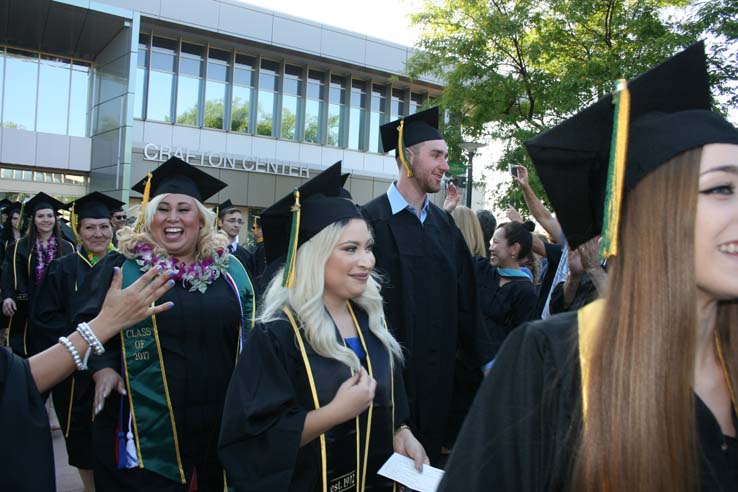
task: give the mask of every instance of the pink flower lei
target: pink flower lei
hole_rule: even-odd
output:
[[[45,246],[38,238],[35,242],[35,249],[37,257],[37,264],[34,270],[36,285],[40,285],[41,281],[42,281],[49,264],[57,257],[58,247],[56,236],[50,236]]]
[[[209,285],[216,280],[227,270],[229,253],[223,248],[219,248],[212,257],[199,260],[189,265],[182,262],[178,262],[173,258],[155,254],[154,249],[149,243],[139,242],[133,247],[134,259],[139,266],[141,271],[145,272],[160,265],[164,270],[170,270],[175,272],[173,279],[191,292],[197,291],[205,293]]]

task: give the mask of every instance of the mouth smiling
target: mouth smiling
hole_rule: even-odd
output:
[[[175,241],[181,238],[183,234],[183,228],[179,227],[168,227],[164,229],[164,236],[166,240],[171,241]]]
[[[723,253],[734,255],[738,255],[738,242],[728,242],[730,243],[725,243],[718,246],[718,250]]]

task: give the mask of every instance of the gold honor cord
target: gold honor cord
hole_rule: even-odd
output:
[[[414,173],[412,167],[408,161],[405,154],[404,135],[404,119],[400,121],[398,129],[398,141],[397,150],[398,156],[402,164],[406,171],[408,177],[413,177]]]
[[[76,203],[73,203],[71,208],[70,215],[70,221],[72,230],[75,238],[78,244],[81,244],[80,236],[77,230],[77,224],[78,220],[75,211]]]
[[[131,386],[129,378],[127,359],[123,330],[121,330],[120,335],[122,355],[128,398],[131,417],[133,425],[134,439],[137,453],[139,468],[144,468],[144,464],[140,447],[136,416],[135,415],[135,411],[132,399],[132,395]]]
[[[617,255],[618,249],[619,226],[623,194],[623,185],[626,163],[630,114],[630,94],[626,79],[621,79],[617,84],[613,97],[615,106],[613,128],[606,194],[605,213],[603,222],[601,254],[604,258],[610,258]]]
[[[366,486],[366,477],[368,465],[368,457],[373,411],[373,401],[369,404],[368,412],[366,434],[364,457],[364,464],[361,481],[361,490],[364,491]],[[369,353],[360,327],[350,302],[347,302],[348,309],[350,313],[364,350],[366,356],[368,373],[373,379],[373,370]],[[360,419],[357,415],[356,419],[357,429],[357,453],[358,455],[360,445],[359,434]],[[357,466],[357,475],[361,468]]]
[[[75,389],[75,379],[73,374],[71,380],[70,399],[68,407],[68,413],[64,436],[68,439],[69,435],[71,424],[72,412],[73,404]]]
[[[294,318],[290,310],[285,306],[282,310],[287,316],[293,329],[300,350],[307,375],[315,409],[319,409],[320,405],[316,387],[312,371],[303,341]],[[327,492],[327,452],[326,447],[325,434],[321,434],[319,437],[321,456],[321,473],[323,486],[322,488],[323,492]]]

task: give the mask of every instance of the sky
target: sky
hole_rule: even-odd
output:
[[[422,0],[372,0],[368,3],[364,0],[239,0],[244,3],[285,13],[385,40],[408,46],[413,46],[418,36],[417,30],[413,30],[410,26],[409,14],[420,10],[423,4]]]

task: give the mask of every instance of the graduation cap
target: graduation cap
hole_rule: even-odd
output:
[[[527,141],[525,145],[556,213],[569,244],[574,248],[601,233],[603,238],[602,253],[606,258],[616,255],[620,212],[624,196],[646,175],[680,153],[711,143],[738,143],[738,131],[718,114],[710,111],[711,99],[704,46],[702,42],[691,46],[663,63],[629,82],[619,80],[615,93],[607,96],[555,127]]]
[[[21,210],[23,205],[21,202],[17,201],[18,202],[10,202],[10,204],[5,208],[4,213],[9,214],[7,215],[11,216],[15,213],[20,213]]]
[[[221,217],[226,213],[231,210],[236,209],[236,208],[232,203],[230,199],[228,199],[218,205],[214,210],[214,211],[218,217]]]
[[[24,203],[23,208],[25,215],[31,216],[40,210],[47,209],[52,209],[55,215],[61,210],[66,209],[68,205],[50,196],[43,192],[40,192]]]
[[[430,140],[443,140],[443,136],[438,129],[439,112],[438,107],[433,107],[380,126],[380,131],[384,152],[388,152],[397,148],[397,154],[408,175],[413,177],[413,170],[405,154],[405,149],[410,146]]]
[[[78,243],[80,242],[77,230],[77,226],[82,219],[109,219],[113,210],[120,208],[125,203],[99,192],[95,191],[84,196],[70,203],[71,207],[70,213],[71,225],[72,230]]]
[[[349,200],[353,200],[353,198],[350,192],[345,188],[345,184],[348,179],[350,175],[350,173],[343,173],[342,176],[342,181],[341,188],[339,191],[339,196],[343,198],[345,198]],[[340,160],[339,163],[341,162]]]
[[[9,199],[5,198],[1,200],[0,201],[0,211],[2,211],[2,213],[6,213],[6,210],[12,203]]]
[[[143,211],[151,198],[164,193],[183,194],[194,198],[199,201],[203,202],[227,186],[224,182],[204,172],[176,157],[172,157],[133,186],[132,190],[143,194],[141,207]],[[145,213],[140,213],[138,229],[143,220]]]
[[[261,213],[266,259],[268,263],[286,256],[283,286],[290,288],[294,281],[295,260],[298,247],[308,241],[326,227],[338,221],[362,217],[358,208],[352,201],[339,197],[344,179],[341,174],[341,162],[339,161],[272,205]]]

